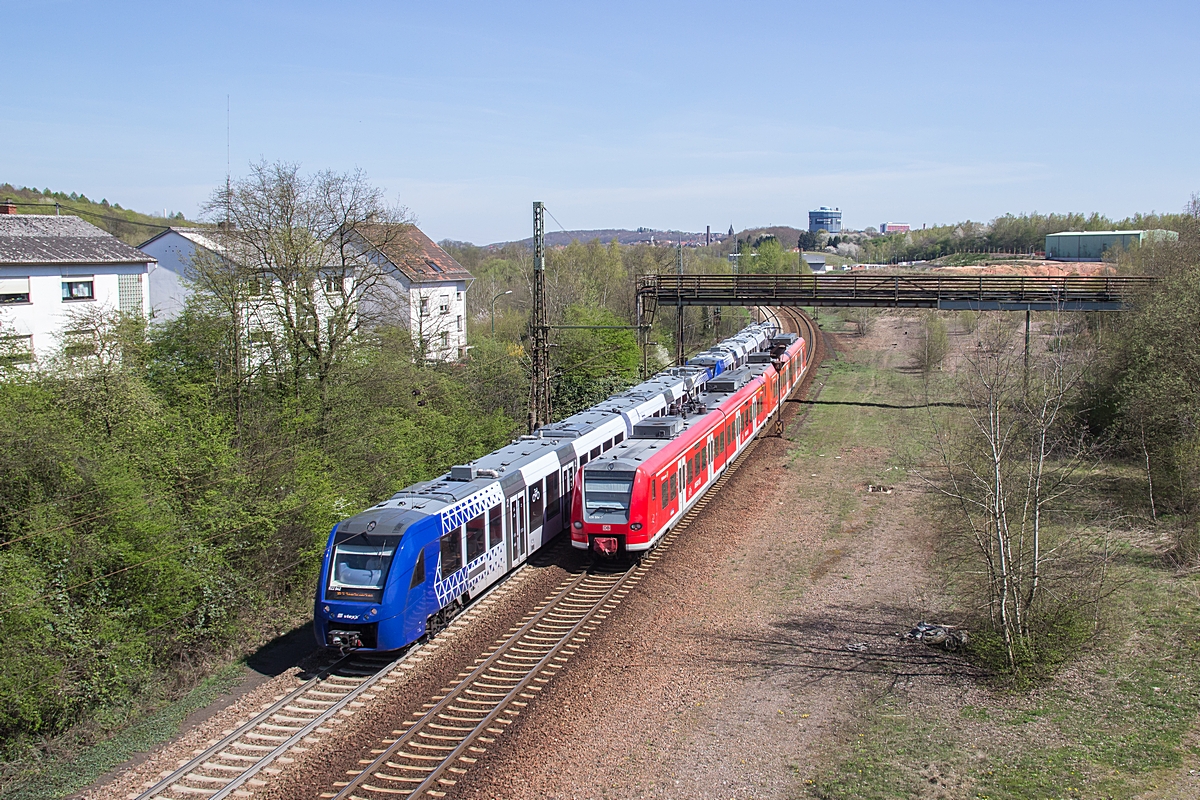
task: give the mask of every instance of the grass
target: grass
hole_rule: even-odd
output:
[[[1163,570],[1140,565],[1125,568],[1121,614],[1130,614],[1129,626],[1112,637],[1103,652],[1093,654],[1043,688],[1018,697],[994,689],[988,705],[931,705],[891,696],[862,722],[849,755],[809,783],[809,794],[822,799],[908,797],[929,785],[930,771],[936,772],[951,796],[978,798],[1129,798],[1176,782],[1185,764],[1196,760],[1200,753],[1188,739],[1200,710],[1200,577],[1164,575]]]
[[[183,720],[195,711],[206,707],[222,695],[237,687],[245,677],[246,667],[240,662],[228,666],[206,679],[184,696],[137,720],[118,733],[97,744],[80,743],[76,748],[66,739],[56,742],[56,753],[36,763],[26,763],[21,772],[9,777],[0,790],[2,800],[57,800],[85,787],[134,756],[176,736],[180,731]]]
[[[1114,590],[1099,637],[1058,672],[1032,689],[1020,691],[980,678],[974,685],[890,692],[877,702],[857,709],[843,745],[801,785],[800,795],[828,800],[903,798],[1088,798],[1177,797],[1192,768],[1200,770],[1200,747],[1193,736],[1200,713],[1200,575],[1174,572],[1153,542],[1115,529],[1123,553],[1110,572]],[[863,479],[900,483],[903,469],[928,441],[925,411],[816,404],[796,444],[797,469],[809,458],[831,457],[853,447],[879,448],[881,458],[870,461],[902,467],[897,473],[870,467]],[[893,402],[922,394],[919,379],[893,370],[886,353],[858,352],[822,368],[820,402]],[[841,520],[852,511],[844,502],[857,502],[850,487],[834,487],[829,510]],[[1109,488],[1128,477],[1126,465],[1112,465]]]

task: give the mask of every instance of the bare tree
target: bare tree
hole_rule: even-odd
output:
[[[1003,637],[1009,666],[1016,669],[1021,653],[1028,651],[1045,585],[1047,559],[1065,559],[1069,548],[1065,538],[1047,548],[1046,516],[1078,488],[1079,475],[1093,465],[1092,454],[1067,415],[1087,361],[1076,339],[1068,338],[1060,318],[1053,321],[1053,346],[1033,354],[1028,374],[1023,370],[1024,354],[1010,327],[990,323],[982,333],[981,345],[964,355],[958,389],[966,413],[955,423],[936,425],[943,475],[930,483],[955,504],[966,535],[981,562],[991,626]],[[1073,557],[1087,548],[1073,547]]]
[[[227,312],[240,320],[242,306],[250,316],[265,317],[265,328],[282,343],[291,376],[291,386],[298,396],[303,379],[310,376],[316,380],[323,418],[327,406],[329,379],[348,351],[350,342],[362,328],[390,320],[400,321],[396,293],[385,286],[389,260],[380,253],[404,250],[411,221],[405,208],[387,205],[382,190],[369,184],[361,169],[348,173],[322,172],[304,177],[295,163],[253,163],[249,176],[214,194],[204,211],[221,224],[219,234],[222,267],[201,264],[197,271],[207,288],[219,294]],[[374,302],[359,302],[370,296]]]

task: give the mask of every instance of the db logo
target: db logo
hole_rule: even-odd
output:
[[[602,525],[602,531],[611,531],[613,527],[609,524],[604,524],[606,525]]]

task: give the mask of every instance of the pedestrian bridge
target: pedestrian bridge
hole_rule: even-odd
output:
[[[1056,311],[1118,311],[1127,308],[1133,298],[1151,285],[1153,278],[1134,276],[1069,276],[1065,277],[978,275],[891,275],[861,272],[809,275],[780,274],[714,275],[657,274],[638,277],[637,290],[643,309],[651,314],[658,305],[743,306],[873,307],[922,308],[945,310]]]

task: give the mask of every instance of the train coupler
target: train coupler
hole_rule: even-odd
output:
[[[617,554],[619,547],[619,539],[614,536],[597,536],[592,538],[592,549],[599,555],[611,558]]]

